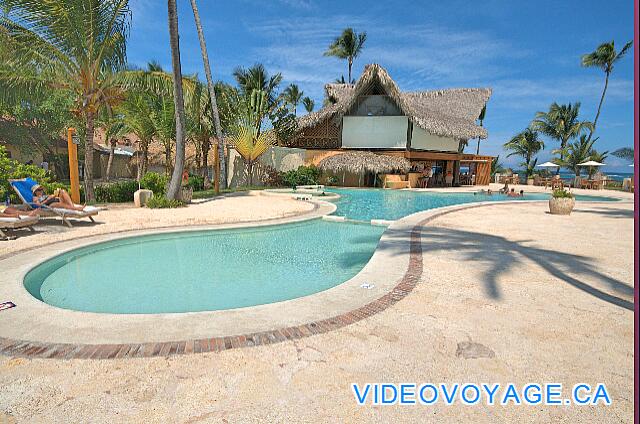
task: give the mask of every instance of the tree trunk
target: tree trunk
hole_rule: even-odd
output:
[[[351,58],[349,58],[348,61],[348,79],[347,83],[350,84],[351,84],[352,78],[351,80],[352,68],[353,59]]]
[[[480,140],[480,136],[479,138],[478,136],[477,145],[476,155],[479,155]]]
[[[86,124],[85,147],[84,181],[85,185],[85,202],[92,202],[95,200],[93,178],[93,156],[94,134],[94,113],[89,110],[86,114]]]
[[[110,152],[107,165],[106,172],[106,176],[105,178],[108,183],[110,180],[111,173],[113,162],[113,161],[115,154],[116,140],[111,140],[110,143]]]
[[[196,0],[191,0],[191,4],[197,29],[207,82],[211,105],[212,112],[216,134],[216,138],[218,139],[218,153],[220,173],[216,177],[223,189],[226,188],[226,179],[222,176],[226,176],[226,172],[224,150],[224,141],[221,128],[219,114],[209,60],[206,45],[206,41],[204,35],[196,2]]]
[[[168,176],[171,176],[175,167],[172,167],[171,160],[171,145],[166,143],[165,148],[165,171]]]
[[[185,159],[185,138],[184,134],[185,122],[184,100],[183,93],[179,43],[178,20],[176,0],[168,0],[168,20],[172,61],[174,98],[176,127],[176,146],[175,163],[172,175],[167,192],[167,198],[172,199],[180,199],[182,176]]]
[[[208,163],[208,154],[211,148],[211,144],[209,140],[208,139],[203,141],[201,149],[202,151],[202,170],[203,176],[207,173]]]
[[[607,89],[608,85],[609,75],[611,75],[607,72],[606,71],[605,83],[597,111],[593,124],[593,129],[589,134],[587,141],[591,141],[592,136],[596,129],[597,121],[598,121],[601,110]]]
[[[148,152],[149,142],[145,141],[142,147],[142,155],[143,153],[142,162],[142,177],[147,172],[148,162]]]

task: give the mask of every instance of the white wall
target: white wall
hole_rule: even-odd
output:
[[[428,133],[416,125],[414,124],[412,134],[411,149],[415,149],[450,152],[457,152],[459,147],[459,141],[455,139],[435,135]]]
[[[342,148],[406,148],[408,121],[407,116],[346,116],[343,118],[342,141]]]

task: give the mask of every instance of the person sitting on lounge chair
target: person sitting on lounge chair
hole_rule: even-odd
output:
[[[84,210],[85,206],[83,205],[75,205],[70,196],[64,189],[56,189],[53,195],[47,195],[41,185],[35,185],[32,187],[33,199],[33,203],[41,207],[59,208],[80,211]]]

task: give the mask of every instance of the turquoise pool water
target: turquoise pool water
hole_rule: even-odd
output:
[[[344,216],[350,219],[367,221],[374,219],[396,220],[416,212],[441,207],[467,203],[489,201],[524,200],[548,200],[550,195],[546,193],[525,193],[523,198],[508,197],[497,193],[490,196],[471,193],[445,193],[396,190],[368,189],[342,189],[333,187],[328,190],[337,193],[342,197],[334,202],[338,208],[333,215]],[[615,199],[602,196],[596,196],[576,195],[576,201],[615,201]]]
[[[75,250],[52,259],[36,267],[25,276],[25,287],[33,296],[51,305],[72,310],[123,314],[164,313],[229,309],[276,302],[304,296],[328,289],[349,279],[359,272],[373,254],[384,228],[359,224],[340,224],[314,220],[305,223],[246,229],[188,232],[137,237],[102,243]]]

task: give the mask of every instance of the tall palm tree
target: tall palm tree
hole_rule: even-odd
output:
[[[508,157],[516,155],[522,157],[523,161],[520,165],[524,167],[526,171],[526,177],[529,178],[533,173],[537,160],[533,157],[544,148],[544,143],[539,137],[538,132],[528,128],[515,136],[510,140],[504,144],[504,148],[511,151],[507,156]]]
[[[577,137],[587,130],[593,131],[593,124],[588,121],[580,121],[578,118],[580,106],[580,102],[566,104],[560,105],[555,102],[551,104],[548,112],[537,112],[534,119],[531,124],[531,128],[551,138],[560,142],[560,146],[559,150],[561,160],[564,154],[564,149],[566,148],[569,141]],[[559,173],[559,167],[557,172]]]
[[[583,67],[600,67],[605,73],[605,83],[595,118],[593,122],[593,129],[588,136],[590,140],[596,127],[607,89],[610,75],[613,69],[613,65],[623,57],[631,47],[634,41],[629,41],[618,53],[616,51],[613,39],[611,42],[602,44],[594,51],[588,54],[583,55],[581,59],[581,63]]]
[[[218,184],[215,183],[216,195],[220,186],[226,189],[226,178],[222,177],[226,175],[224,151],[224,142],[217,102],[214,83],[212,77],[208,54],[206,46],[206,41],[203,32],[196,0],[190,0],[193,12],[199,39],[200,45],[205,71],[210,99],[210,106],[214,124],[216,137],[218,141],[217,145],[218,151],[218,162],[216,165],[218,170],[216,177]],[[205,158],[205,164],[206,162],[206,155]]]
[[[74,112],[81,116],[85,127],[82,132],[85,137],[85,169],[84,176],[86,201],[95,201],[93,186],[93,158],[95,117],[104,108],[110,108],[122,100],[123,94],[117,73],[125,68],[126,60],[126,43],[131,15],[127,0],[63,0],[55,1],[13,0],[0,0],[0,6],[6,13],[0,17],[0,55],[3,59],[0,64],[0,96],[18,95],[24,99],[33,99],[50,89],[67,90],[75,99]]]
[[[485,118],[486,112],[486,104],[485,104],[482,109],[478,118],[481,127],[483,126],[483,122]],[[478,137],[476,155],[479,155],[480,139],[480,137]]]
[[[234,70],[233,74],[243,94],[248,97],[255,91],[262,91],[266,93],[268,102],[271,105],[276,102],[277,98],[276,92],[277,88],[282,81],[282,76],[280,72],[270,76],[263,65],[258,63],[247,69],[239,67]]]
[[[182,176],[185,160],[185,116],[181,66],[180,59],[178,23],[178,18],[176,0],[168,0],[168,20],[172,61],[173,81],[176,129],[176,137],[175,135],[176,147],[175,162],[173,171],[167,191],[167,198],[172,199],[180,199]]]
[[[105,131],[105,142],[109,147],[109,155],[107,163],[105,179],[108,182],[111,178],[111,174],[117,141],[122,138],[127,134],[126,127],[124,124],[123,117],[121,114],[102,117],[99,123]]]
[[[353,28],[345,28],[341,35],[337,37],[324,53],[324,56],[333,56],[342,59],[346,59],[348,63],[348,81],[352,82],[352,67],[354,59],[358,57],[362,51],[367,36],[365,31],[359,34],[354,31]]]
[[[304,93],[299,89],[298,85],[291,83],[283,92],[283,98],[285,102],[291,106],[294,115],[297,115],[297,107],[300,102],[302,98]]]
[[[313,110],[315,106],[315,102],[310,98],[308,97],[304,97],[302,100],[302,104],[303,104],[307,113],[311,113]]]

